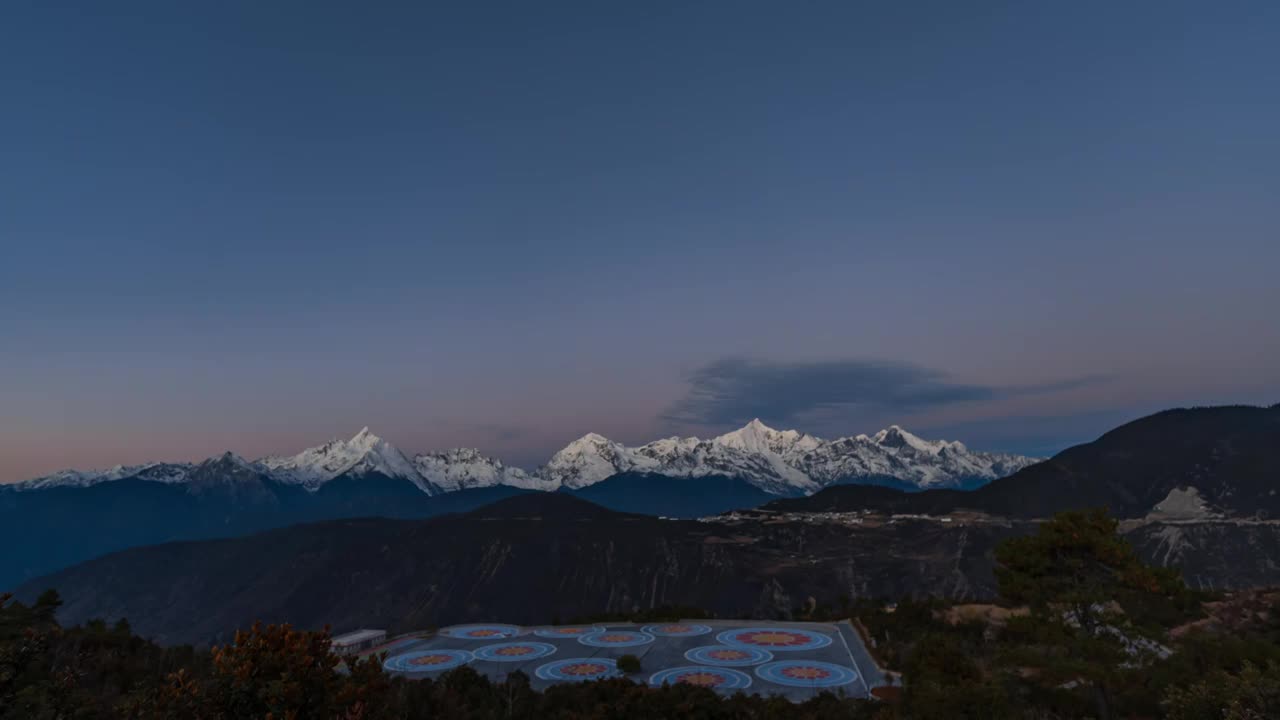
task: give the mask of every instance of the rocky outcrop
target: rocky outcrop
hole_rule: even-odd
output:
[[[1163,566],[1179,568],[1189,586],[1209,590],[1228,590],[1280,585],[1280,522],[1241,520],[1174,521],[1145,522],[1126,529],[1124,535],[1147,561]]]

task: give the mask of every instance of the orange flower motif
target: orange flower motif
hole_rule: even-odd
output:
[[[756,633],[748,633],[738,637],[740,640],[752,644],[772,646],[794,645],[806,643],[807,639],[803,636],[786,632],[758,632]]]
[[[533,647],[523,646],[513,646],[497,649],[496,654],[504,656],[520,656],[529,654],[535,651]]]
[[[599,674],[607,671],[607,667],[603,665],[595,663],[576,663],[561,667],[559,670],[563,675],[578,676],[587,676]]]
[[[714,673],[702,672],[694,672],[681,675],[677,677],[677,682],[706,687],[713,687],[722,684],[725,680],[723,676]]]
[[[435,665],[448,662],[453,659],[450,655],[435,654],[433,655],[426,655],[411,659],[410,663],[414,665]]]
[[[805,666],[798,666],[784,669],[782,673],[788,677],[801,680],[818,680],[830,677],[830,672],[821,668]]]

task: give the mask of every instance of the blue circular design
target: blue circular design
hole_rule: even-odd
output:
[[[654,674],[649,678],[649,684],[656,687],[665,684],[685,683],[717,690],[732,690],[748,688],[752,683],[752,678],[744,672],[723,667],[696,665],[665,669]]]
[[[772,652],[785,651],[807,651],[826,647],[832,643],[831,637],[821,633],[797,629],[770,627],[750,627],[730,629],[720,633],[715,637],[719,643],[735,647],[754,647],[766,649]],[[775,636],[789,636],[793,640],[789,642],[771,642],[767,639]],[[763,636],[757,640],[751,639],[753,635]]]
[[[772,653],[759,648],[721,645],[693,648],[685,653],[685,658],[694,663],[724,667],[739,667],[755,665],[768,662],[773,659]]]
[[[712,627],[701,624],[677,623],[643,626],[642,631],[660,637],[690,637],[702,635],[712,632]]]
[[[579,643],[594,647],[632,647],[650,644],[655,640],[654,636],[644,632],[625,630],[606,630],[579,637]]]
[[[524,633],[521,628],[509,625],[494,625],[477,624],[454,626],[440,630],[440,635],[456,639],[490,641],[517,637]]]
[[[617,668],[614,660],[606,658],[574,658],[549,662],[537,668],[535,674],[537,678],[552,681],[569,681],[573,682],[595,680],[611,677],[617,677],[621,675]]]
[[[511,642],[484,646],[473,651],[474,659],[497,662],[522,662],[548,656],[556,652],[556,646],[547,643],[531,642]]]
[[[533,634],[539,637],[555,639],[568,639],[575,638],[594,633],[602,632],[606,629],[601,626],[554,626],[556,627],[543,628],[534,630]]]
[[[435,649],[410,652],[388,658],[384,663],[384,669],[390,672],[410,673],[443,671],[455,668],[468,663],[473,659],[472,653],[464,650]]]
[[[849,684],[858,679],[858,674],[850,668],[835,664],[811,660],[786,660],[769,663],[755,669],[756,675],[763,680],[780,685],[794,687],[831,687]]]

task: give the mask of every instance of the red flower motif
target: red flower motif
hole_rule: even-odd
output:
[[[718,674],[706,672],[693,672],[680,675],[676,678],[677,682],[706,687],[714,687],[723,684],[725,680],[724,676]]]
[[[417,657],[410,660],[410,663],[414,665],[434,665],[446,663],[453,659],[451,656],[442,654],[434,654]]]
[[[808,666],[795,666],[786,668],[781,671],[783,675],[794,679],[803,680],[821,680],[831,677],[831,673],[825,669]]]

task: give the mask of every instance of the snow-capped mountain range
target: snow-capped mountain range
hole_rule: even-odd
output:
[[[270,456],[250,463],[230,453],[198,464],[154,463],[95,471],[67,470],[16,484],[15,489],[28,490],[70,486],[81,487],[128,478],[181,484],[208,476],[211,463],[233,464],[238,475],[246,473],[313,491],[338,478],[385,477],[410,481],[428,495],[498,485],[537,490],[580,489],[622,472],[645,472],[692,478],[714,475],[737,477],[773,495],[810,494],[829,485],[841,483],[887,483],[918,488],[970,486],[1011,474],[1039,459],[1016,455],[972,451],[959,441],[926,441],[895,425],[874,434],[827,440],[793,430],[777,431],[755,419],[740,429],[709,439],[670,437],[632,448],[593,433],[573,441],[535,471],[527,472],[468,448],[409,457],[365,428],[349,440],[334,440],[291,456]]]

